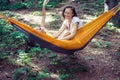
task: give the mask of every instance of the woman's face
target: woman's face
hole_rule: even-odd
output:
[[[71,8],[66,8],[64,12],[64,15],[65,19],[72,19],[73,15],[73,10],[72,12]]]

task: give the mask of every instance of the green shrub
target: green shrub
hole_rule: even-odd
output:
[[[0,0],[0,10],[6,10],[10,8],[10,4],[6,1],[8,0]]]
[[[17,10],[26,8],[26,6],[22,3],[15,3],[17,4],[13,4],[11,7],[12,10]]]
[[[34,8],[35,5],[34,5],[32,1],[27,1],[29,2],[25,2],[21,4],[25,5],[26,8],[31,9],[29,8]]]
[[[44,0],[39,0],[35,2],[34,0],[28,0],[24,2],[19,1],[15,1],[15,0],[14,1],[10,1],[10,3],[6,0],[0,0],[0,9],[3,10],[13,10],[26,9],[26,8],[31,9],[42,8],[42,5]],[[66,0],[53,0],[49,1],[49,2],[46,7],[47,9],[52,8],[56,6],[57,6],[57,4],[61,3],[59,2],[63,2]]]
[[[13,53],[12,54],[16,52],[17,49],[20,49],[20,45],[21,46],[23,46],[23,47],[26,45],[23,45],[27,43],[27,37],[23,34],[20,32],[15,30],[15,28],[14,28],[10,25],[5,22],[7,21],[1,20],[0,21],[0,43],[1,41],[0,48],[0,52],[5,53],[11,53],[9,54]],[[10,16],[12,15],[8,13],[10,12],[4,12],[8,14],[6,15],[10,15]],[[24,49],[22,47],[21,48]]]

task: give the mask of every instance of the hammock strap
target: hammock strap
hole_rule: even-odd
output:
[[[111,9],[114,13],[115,15],[120,9],[120,4],[118,4],[118,5]]]
[[[8,16],[1,14],[0,15],[0,19],[3,19],[8,20],[10,18]]]

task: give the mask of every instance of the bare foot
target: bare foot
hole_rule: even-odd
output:
[[[35,30],[45,33],[44,29],[41,27],[38,27],[34,28]]]

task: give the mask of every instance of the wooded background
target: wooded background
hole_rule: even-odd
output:
[[[42,6],[41,6],[44,0],[0,0],[0,10],[13,10],[28,9],[41,9]],[[104,9],[106,11],[110,9],[116,5],[120,2],[120,0],[97,0],[100,2],[104,2],[104,6],[105,4]],[[48,9],[51,8],[57,7],[57,3],[58,4],[62,2],[65,3],[63,2],[68,2],[68,1],[66,0],[50,0],[50,1],[47,6]],[[111,22],[115,23],[114,24],[114,26],[119,27],[120,27],[120,11],[112,18]],[[70,2],[75,1],[76,2],[80,2],[84,0],[69,0],[69,3]],[[90,0],[86,0],[84,1],[89,1]],[[93,1],[94,3],[94,0]]]

